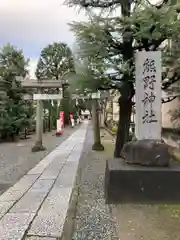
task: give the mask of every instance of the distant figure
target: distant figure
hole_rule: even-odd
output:
[[[70,119],[71,125],[73,128],[75,124],[74,120],[73,115],[74,114],[70,113]]]

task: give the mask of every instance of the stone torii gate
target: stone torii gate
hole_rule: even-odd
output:
[[[32,148],[32,152],[42,151],[46,149],[45,148],[43,145],[42,137],[43,133],[43,102],[41,101],[46,100],[61,100],[63,96],[62,92],[63,84],[64,84],[62,79],[54,80],[37,80],[31,79],[26,77],[25,79],[20,79],[22,87],[32,89],[32,88],[37,89],[37,94],[33,94],[33,96],[29,94],[24,96],[24,99],[27,100],[33,100],[37,101],[36,112],[36,141],[33,147]],[[56,94],[43,94],[43,90],[46,89],[50,89],[52,88],[61,89],[60,93]]]
[[[76,94],[73,94],[72,98],[75,99],[88,99],[92,101],[92,117],[93,127],[94,139],[94,143],[92,146],[92,150],[101,151],[105,150],[104,149],[103,145],[101,144],[100,129],[99,112],[99,107],[98,100],[100,100],[107,99],[109,96],[109,92],[105,91],[101,92],[100,91],[96,92],[87,94],[87,96],[80,96]]]

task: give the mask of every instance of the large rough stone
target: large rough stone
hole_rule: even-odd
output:
[[[169,154],[167,145],[162,141],[158,140],[135,140],[125,144],[122,150],[122,155],[124,159],[125,162],[131,164],[137,164],[143,166],[157,166],[161,167],[168,166],[170,161],[170,154]]]

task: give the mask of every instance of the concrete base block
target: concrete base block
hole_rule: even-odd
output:
[[[171,163],[169,167],[153,167],[134,165],[125,163],[123,159],[114,159],[106,161],[105,180],[105,195],[106,203],[131,202],[138,202],[142,203],[147,202],[165,202],[180,203],[180,192],[179,188],[180,184],[180,163]]]

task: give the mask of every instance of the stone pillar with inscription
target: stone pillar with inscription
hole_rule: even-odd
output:
[[[125,145],[122,151],[122,154],[126,162],[132,164],[138,164],[144,166],[168,166],[170,158],[166,144],[162,141],[161,134],[161,74],[162,70],[161,63],[161,52],[157,51],[151,52],[142,51],[137,53],[136,54],[136,94],[135,98],[136,106],[136,112],[135,131],[136,139],[126,144]]]
[[[105,201],[110,204],[119,202],[148,203],[148,204],[160,202],[160,203],[175,202],[180,203],[180,193],[179,189],[180,181],[180,164],[176,162],[170,161],[170,156],[168,150],[168,146],[161,140],[161,52],[147,52],[143,51],[136,54],[136,106],[136,117],[135,130],[136,138],[132,141],[125,144],[122,150],[122,158],[114,158],[106,161],[105,180]]]

